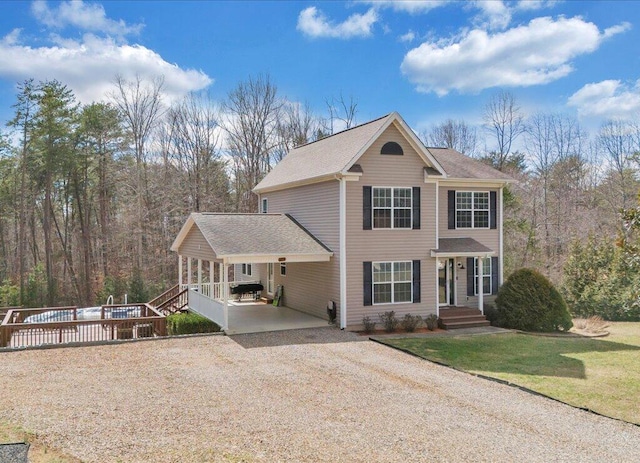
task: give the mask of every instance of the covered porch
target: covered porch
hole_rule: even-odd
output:
[[[268,293],[274,293],[272,276],[259,279],[237,275],[234,267],[267,264],[271,270],[274,265],[290,262],[327,262],[334,254],[291,217],[284,214],[218,214],[192,213],[182,228],[171,249],[178,253],[178,276],[180,287],[188,288],[189,308],[214,321],[228,334],[234,334],[310,327],[326,326],[326,320],[284,306],[282,299],[277,296],[274,304],[261,303],[254,298],[240,298],[241,294],[233,294],[239,285],[246,285],[255,292],[269,288]]]
[[[498,264],[496,254],[493,250],[471,238],[439,238],[438,243],[438,249],[431,249],[431,256],[436,259],[436,269],[438,289],[438,317],[446,313],[458,315],[459,310],[452,312],[451,308],[477,309],[480,315],[484,315],[484,297],[497,293],[499,282]]]

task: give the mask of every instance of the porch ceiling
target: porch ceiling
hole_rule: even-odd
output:
[[[495,251],[489,248],[472,238],[440,238],[438,241],[438,249],[431,249],[431,257],[467,257],[488,256],[495,255]]]
[[[316,262],[329,261],[333,252],[288,214],[238,214],[192,213],[170,249],[178,251],[192,228],[196,226],[213,252],[216,258],[228,264],[239,263],[298,262]]]

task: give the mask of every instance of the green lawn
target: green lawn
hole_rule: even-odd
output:
[[[612,323],[609,336],[602,338],[567,338],[547,337],[513,333],[488,335],[390,339],[382,341],[392,346],[404,349],[424,358],[441,362],[463,370],[505,380],[531,389],[576,406],[585,407],[605,415],[640,424],[640,406],[637,401],[640,396],[640,323]]]

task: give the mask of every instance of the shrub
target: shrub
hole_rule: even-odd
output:
[[[407,332],[414,332],[418,326],[422,323],[422,319],[419,315],[415,316],[410,314],[405,314],[401,322],[402,328]]]
[[[425,324],[428,329],[428,330],[432,331],[436,328],[438,323],[438,319],[437,315],[433,314],[429,314],[424,320]]]
[[[491,304],[485,304],[484,307],[484,314],[486,318],[490,323],[492,326],[496,326],[496,324],[498,320],[498,314],[497,310],[495,306]]]
[[[219,332],[220,328],[217,324],[207,318],[192,312],[184,312],[167,316],[167,330],[169,335],[175,335],[201,333],[206,333]]]
[[[530,269],[520,269],[513,273],[499,290],[496,300],[497,312],[497,324],[503,327],[538,332],[547,332],[560,330],[567,331],[572,327],[572,322],[565,302],[561,295],[547,278],[538,272]]]
[[[394,331],[398,328],[399,321],[395,315],[395,311],[387,311],[379,315],[380,321],[383,325],[386,332],[390,333]]]
[[[369,334],[374,332],[375,330],[376,323],[368,316],[364,316],[362,321],[363,323],[365,333]]]

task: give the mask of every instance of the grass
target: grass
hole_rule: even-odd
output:
[[[463,370],[505,380],[544,394],[575,406],[588,408],[605,415],[640,425],[640,408],[637,403],[640,391],[640,323],[629,323],[617,322],[609,326],[610,336],[603,338],[547,337],[513,333],[476,336],[458,336],[394,339],[384,340],[386,344],[406,350],[426,359],[441,362]]]
[[[12,425],[8,423],[0,421],[0,443],[11,443],[26,442],[30,444],[28,455],[29,463],[81,463],[81,460],[61,452],[45,445],[35,434],[28,432],[17,426]]]

